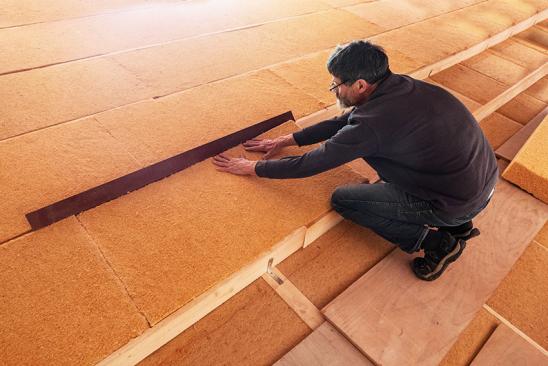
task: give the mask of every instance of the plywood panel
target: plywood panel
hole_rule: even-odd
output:
[[[105,59],[95,59],[87,61],[78,62],[15,74],[0,76],[0,109],[3,113],[0,117],[0,140],[31,131],[82,117],[152,96],[151,90],[147,87],[134,75],[115,63]]]
[[[385,365],[413,364],[430,365],[438,364],[461,333],[512,266],[548,216],[548,208],[542,203],[515,187],[501,180],[488,208],[476,218],[475,223],[483,231],[481,235],[464,254],[439,280],[427,283],[416,278],[409,267],[410,256],[396,250],[357,281],[324,309],[325,316],[372,360]]]
[[[525,77],[532,71],[524,67],[497,55],[487,50],[478,55],[471,58],[461,63],[468,67],[501,82],[510,86],[516,84]]]
[[[3,198],[0,202],[0,242],[1,242],[31,229],[24,215],[34,210],[98,185],[140,168],[141,167],[126,151],[123,145],[117,141],[92,118],[50,128],[0,142],[0,182],[0,194]]]
[[[498,113],[493,113],[479,123],[482,130],[493,149],[497,149],[499,147],[520,130],[524,126]]]
[[[542,53],[537,50],[517,41],[511,38],[497,45],[493,46],[490,50],[496,54],[507,58],[531,71],[539,67],[543,64],[548,61],[548,57],[546,54]]]
[[[482,309],[468,325],[464,331],[459,335],[458,339],[454,344],[450,350],[444,357],[439,366],[455,366],[468,365],[478,353],[500,323],[496,318],[484,309]]]
[[[505,325],[499,325],[493,334],[482,349],[478,355],[471,364],[471,366],[494,365],[509,366],[518,365],[531,366],[544,364],[548,361],[548,357],[543,354]]]
[[[332,47],[340,43],[359,38],[365,38],[380,31],[379,27],[371,24],[356,16],[341,10],[327,11],[246,29],[176,42],[165,45],[117,55],[112,57],[156,89],[157,95],[164,95],[203,83],[229,77]]]
[[[281,263],[278,267],[295,285],[306,296],[320,309],[326,305],[388,254],[394,246],[368,229],[347,221],[343,221],[318,239],[309,246],[291,256]]]
[[[118,279],[104,260],[97,248],[75,218],[70,218],[45,229],[16,239],[0,246],[0,281],[2,285],[0,291],[0,328],[0,357],[4,365],[94,364],[149,327],[144,318],[137,310]]]
[[[272,364],[296,344],[309,334],[310,330],[287,305],[263,280],[259,279],[246,288],[194,325],[141,362],[140,365],[258,365]]]
[[[280,366],[317,366],[315,365],[336,366],[353,365],[370,366],[374,365],[340,334],[327,322],[317,329],[277,362],[273,365]]]
[[[5,56],[0,61],[0,73],[9,72],[104,54],[117,51],[152,45],[214,32],[219,32],[235,28],[328,9],[328,5],[315,1],[267,0],[259,2],[243,0],[214,0],[205,2],[193,1],[182,1],[160,4],[133,10],[56,22],[41,23],[27,26],[0,30],[0,49],[5,50]],[[40,46],[47,43],[47,49]]]
[[[211,161],[204,161],[168,178],[86,212],[79,217],[127,286],[136,303],[153,325],[157,322],[212,286],[235,272],[299,227],[316,219],[328,210],[331,192],[340,184],[359,181],[359,177],[342,167],[325,174],[301,180],[273,180],[236,176],[216,171]],[[270,132],[269,137],[296,130],[294,125],[287,124]],[[231,156],[239,154],[243,150],[239,147],[230,151]],[[284,154],[297,154],[302,150],[288,149]],[[257,159],[261,154],[248,154]]]
[[[548,267],[548,251],[538,243],[532,242],[513,267],[511,271],[487,302],[488,305],[544,348],[548,348],[548,305],[545,300],[548,292],[548,277],[545,272]]]
[[[507,169],[503,172],[503,177],[513,183],[519,186],[544,202],[548,204],[548,164],[546,160],[546,142],[548,139],[548,115],[544,119],[514,158]]]
[[[145,165],[164,159],[259,122],[291,109],[297,119],[323,107],[322,103],[298,90],[277,76],[268,71],[259,72],[198,87],[157,100],[143,102],[98,114],[96,118],[117,140],[121,141],[136,158]]]

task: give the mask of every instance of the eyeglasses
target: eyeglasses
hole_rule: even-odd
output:
[[[338,84],[334,84],[336,83],[332,82],[329,88],[330,93],[331,92],[334,92],[338,87],[351,81],[352,80],[345,80]]]

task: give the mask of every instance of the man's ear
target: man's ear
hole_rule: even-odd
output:
[[[367,90],[369,88],[370,84],[366,83],[368,82],[362,79],[358,79],[356,82],[356,83],[358,86],[358,90],[359,92],[363,92]]]

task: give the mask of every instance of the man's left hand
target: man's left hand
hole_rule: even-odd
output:
[[[247,160],[243,157],[237,158],[233,158],[221,153],[213,158],[213,164],[217,166],[217,170],[234,174],[239,175],[256,175],[255,170],[256,161]]]

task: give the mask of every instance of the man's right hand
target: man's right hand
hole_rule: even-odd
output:
[[[283,136],[273,139],[252,139],[247,141],[242,144],[246,151],[265,152],[263,159],[268,159],[278,153],[283,147],[287,146],[296,145],[295,141],[292,134],[287,135]]]

